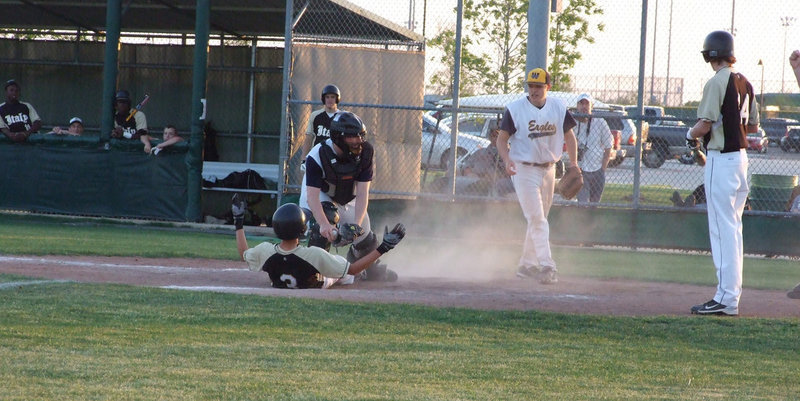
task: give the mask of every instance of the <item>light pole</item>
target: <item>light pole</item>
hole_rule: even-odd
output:
[[[761,68],[761,87],[760,91],[759,112],[759,116],[762,116],[763,112],[764,102],[764,64],[762,60],[763,59],[759,59],[758,64]],[[759,117],[762,118],[764,117]]]
[[[663,106],[668,106],[669,95],[670,77],[671,48],[672,23],[673,11],[673,0],[670,0],[670,9],[668,41],[667,63],[666,80],[666,84],[665,89]]]
[[[650,100],[649,104],[654,105],[656,104],[656,97],[654,94],[655,66],[656,46],[657,25],[658,19],[658,0],[656,0],[655,5],[654,27],[653,32],[653,52],[651,70],[650,95]]]
[[[786,17],[781,17],[781,25],[785,28],[784,43],[783,58],[786,59],[786,43],[787,39],[788,29],[793,23],[795,19],[795,17],[784,16]],[[785,61],[782,65],[782,82],[781,93],[784,93],[785,89]]]

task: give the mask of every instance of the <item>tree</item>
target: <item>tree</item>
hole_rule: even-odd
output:
[[[503,93],[508,93],[519,90],[521,79],[524,75],[527,47],[527,20],[528,0],[486,0],[479,2],[472,0],[466,0],[464,4],[464,17],[472,33],[477,37],[481,38],[483,43],[491,44],[494,52],[494,57],[482,53],[483,58],[496,61],[495,69],[491,73],[484,88],[495,92],[499,89]]]
[[[594,15],[602,15],[604,10],[596,5],[595,0],[570,0],[569,5],[555,17],[555,26],[550,28],[549,37],[551,46],[548,52],[550,62],[548,69],[553,79],[553,90],[564,90],[569,89],[571,79],[567,73],[582,56],[577,47],[581,42],[594,43],[595,39],[590,33],[590,24],[586,17]],[[605,27],[601,22],[597,26],[597,31],[603,31]]]
[[[527,52],[528,26],[527,16],[529,0],[464,0],[464,24],[472,35],[464,35],[462,46],[461,87],[465,96],[471,93],[509,93],[517,91],[524,76]],[[590,33],[589,15],[603,15],[603,9],[597,6],[594,0],[570,0],[568,6],[553,18],[549,34],[550,44],[548,70],[553,77],[553,90],[568,89],[570,82],[568,72],[581,57],[578,47],[582,42],[594,43],[594,38]],[[440,62],[447,71],[433,76],[430,83],[434,87],[441,87],[445,79],[452,86],[455,40],[453,30],[446,30],[428,41],[428,45],[442,51],[445,55],[434,60]],[[476,56],[470,47],[478,44],[489,45],[492,55],[483,52]],[[603,23],[596,25],[597,31],[604,31]],[[452,90],[448,90],[446,94],[451,94]]]
[[[432,57],[433,61],[437,61],[442,67],[440,71],[432,76],[429,91],[433,93],[449,97],[453,96],[454,71],[455,59],[455,32],[451,29],[446,29],[428,41],[427,45],[440,50],[442,54]],[[474,44],[469,37],[462,37],[461,73],[459,85],[460,96],[471,96],[484,86],[484,82],[491,74],[485,60],[469,51],[469,45]]]

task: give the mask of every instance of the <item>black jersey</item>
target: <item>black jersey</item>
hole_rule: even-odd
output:
[[[311,114],[307,131],[307,134],[314,135],[314,142],[312,146],[323,142],[330,137],[330,125],[335,113],[328,113],[324,108],[315,111]]]
[[[13,103],[4,103],[0,104],[0,118],[2,118],[2,122],[0,122],[0,128],[7,128],[12,132],[23,132],[31,129],[32,123],[40,119],[32,105],[25,102],[17,102]]]

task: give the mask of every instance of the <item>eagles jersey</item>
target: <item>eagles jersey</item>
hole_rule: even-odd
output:
[[[245,251],[243,256],[251,271],[263,271],[267,272],[274,288],[293,288],[302,289],[323,287],[324,277],[339,279],[346,275],[350,265],[345,258],[338,255],[333,255],[321,248],[300,246],[288,251],[282,249],[276,244],[265,242]]]
[[[547,98],[544,106],[539,108],[531,104],[527,97],[522,97],[510,103],[507,107],[501,120],[500,129],[510,133],[509,146],[509,158],[516,162],[541,163],[555,162],[561,159],[564,141],[564,132],[573,128],[576,124],[574,119],[562,101],[556,98]]]

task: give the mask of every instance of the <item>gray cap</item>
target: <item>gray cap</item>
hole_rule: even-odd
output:
[[[77,117],[72,117],[74,118],[70,119],[69,124],[71,125],[76,122],[81,124],[83,127],[83,122],[81,118]]]

